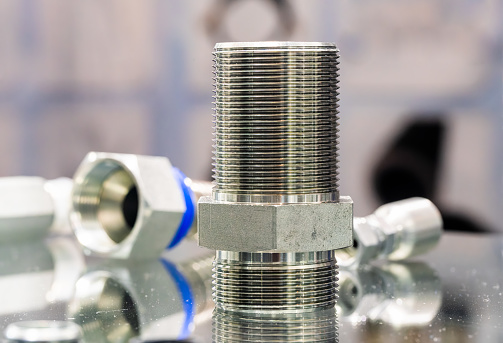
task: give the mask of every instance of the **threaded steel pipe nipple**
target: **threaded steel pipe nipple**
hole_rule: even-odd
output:
[[[348,197],[340,197],[338,189],[338,103],[338,50],[333,43],[258,42],[254,43],[219,43],[214,48],[215,100],[214,129],[214,184],[212,196],[200,198],[198,210],[200,245],[217,250],[214,266],[214,299],[218,308],[241,311],[299,311],[333,307],[336,300],[336,262],[333,250],[352,245],[352,200]]]

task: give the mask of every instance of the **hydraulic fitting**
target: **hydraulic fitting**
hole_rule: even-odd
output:
[[[209,190],[208,183],[192,181],[171,165],[167,158],[159,157],[95,152],[91,152],[85,158],[75,173],[70,220],[76,236],[80,243],[88,249],[87,253],[105,257],[124,259],[140,259],[157,258],[166,247],[173,247],[185,237],[191,228],[195,215],[195,206],[197,198]]]
[[[324,309],[317,311],[294,313],[245,313],[230,311],[225,311],[220,308],[216,308],[213,313],[212,320],[213,331],[212,329],[213,338],[212,342],[216,343],[233,342],[258,342],[265,343],[280,342],[331,343],[338,342],[338,334],[339,326],[335,308]]]
[[[214,184],[212,196],[202,197],[198,204],[198,217],[199,245],[217,250],[214,265],[213,296],[216,306],[225,310],[246,311],[306,311],[333,307],[336,301],[336,264],[334,250],[352,245],[352,200],[348,197],[340,197],[338,187],[338,97],[338,50],[333,43],[267,42],[247,43],[218,43],[214,50],[215,109],[214,118]]]
[[[354,246],[335,252],[340,266],[349,267],[356,267],[367,264],[374,260],[385,259],[397,261],[424,253],[436,246],[443,232],[443,226],[441,214],[436,207],[430,200],[423,198],[410,198],[381,206],[371,215],[361,218],[354,218]]]
[[[72,184],[72,180],[67,178],[61,178],[53,180],[48,180],[38,177],[17,176],[0,178],[0,242],[38,240],[42,239],[50,232],[58,232],[69,226],[67,222]]]

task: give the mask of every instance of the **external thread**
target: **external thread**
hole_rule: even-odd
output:
[[[218,251],[213,267],[213,299],[217,307],[227,311],[250,312],[271,312],[278,311],[282,313],[291,312],[312,311],[333,308],[337,299],[337,267],[333,251],[329,251],[313,253],[237,253]]]
[[[225,43],[217,44],[214,51],[214,96],[215,100],[214,119],[214,181],[213,196],[215,200],[234,202],[275,203],[315,202],[338,201],[338,162],[337,158],[338,138],[338,49],[331,43],[266,42],[262,43]]]
[[[217,343],[232,342],[320,342],[338,342],[338,324],[335,309],[296,314],[283,313],[278,315],[264,314],[240,314],[221,310],[217,308],[213,313],[213,342]]]

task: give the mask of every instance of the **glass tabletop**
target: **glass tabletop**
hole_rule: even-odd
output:
[[[339,298],[335,309],[301,313],[247,314],[215,309],[211,297],[211,272],[213,255],[211,251],[198,247],[195,241],[187,240],[174,249],[165,252],[159,260],[135,262],[113,261],[88,257],[72,237],[53,237],[41,242],[4,245],[0,247],[0,330],[5,331],[10,324],[35,320],[65,321],[78,324],[82,330],[81,342],[169,342],[176,341],[199,342],[498,342],[503,342],[503,236],[466,235],[445,233],[435,250],[412,260],[368,265],[356,270],[339,268]]]

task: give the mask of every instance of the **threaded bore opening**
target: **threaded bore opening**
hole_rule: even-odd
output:
[[[338,49],[330,43],[262,42],[250,43],[218,43],[214,50],[214,148],[213,175],[215,183],[213,194],[214,200],[234,202],[276,203],[317,202],[337,201],[339,197],[338,186]]]
[[[121,164],[112,160],[102,160],[93,165],[80,182],[74,183],[72,204],[74,215],[78,217],[73,221],[76,236],[83,245],[97,251],[105,253],[112,250],[129,236],[136,224],[140,210],[140,197],[134,176]]]

